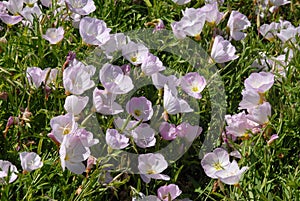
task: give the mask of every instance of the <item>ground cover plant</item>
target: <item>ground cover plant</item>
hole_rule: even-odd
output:
[[[165,1],[149,0],[58,0],[10,0],[0,2],[0,131],[0,200],[224,200],[300,200],[300,111],[299,102],[300,92],[299,27],[300,2],[296,0],[262,0],[246,1],[224,0],[169,0]]]

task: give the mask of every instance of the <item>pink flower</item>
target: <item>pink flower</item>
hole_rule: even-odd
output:
[[[160,89],[164,88],[164,85],[167,84],[172,87],[175,88],[180,84],[180,80],[174,75],[166,76],[160,73],[156,73],[151,76],[151,77],[153,85],[158,89]]]
[[[6,6],[9,12],[15,15],[16,15],[20,14],[23,8],[24,1],[22,0],[9,0],[6,4]]]
[[[172,0],[173,2],[179,5],[183,5],[188,3],[192,0]]]
[[[128,139],[125,135],[119,134],[119,132],[117,130],[113,129],[107,129],[106,134],[106,143],[113,149],[123,149],[129,146],[129,137]]]
[[[225,115],[225,119],[228,126],[226,126],[226,130],[227,134],[233,135],[235,137],[242,137],[248,135],[250,130],[257,126],[258,125],[248,119],[247,116],[244,111],[237,114],[230,116],[232,115]]]
[[[0,19],[1,19],[3,23],[7,24],[8,26],[12,26],[20,22],[20,20],[21,22],[23,18],[20,16],[13,16],[6,14],[0,14]]]
[[[64,136],[65,136],[73,132],[77,129],[78,126],[76,122],[75,121],[74,116],[70,113],[67,114],[54,117],[50,120],[50,125],[52,129],[52,132],[51,132],[55,137],[59,143],[62,143]]]
[[[264,102],[264,100],[261,94],[260,94],[256,91],[253,89],[246,89],[248,90],[243,90],[242,93],[243,97],[242,100],[239,105],[239,109],[249,109],[255,107]]]
[[[170,87],[167,85],[165,85],[164,88],[164,94],[163,105],[166,113],[169,114],[175,114],[182,113],[193,112],[193,110],[186,101],[177,97],[177,91],[171,91]]]
[[[41,160],[40,156],[33,152],[23,152],[18,155],[20,155],[21,165],[23,170],[27,172],[30,172],[34,170],[42,167],[43,166],[43,162]]]
[[[173,22],[171,25],[174,34],[178,39],[182,39],[186,37],[186,36],[190,36],[198,38],[199,37],[205,22],[206,16],[203,12],[202,14],[200,9],[188,8],[186,8],[185,12],[184,10],[183,13],[183,18],[178,22]]]
[[[106,27],[106,23],[104,21],[96,19],[96,18],[85,17],[81,19],[79,27],[79,31],[82,38],[84,42],[88,44],[101,46],[102,45],[106,43],[110,38],[109,31],[110,33],[111,29]]]
[[[230,16],[227,25],[228,29],[229,27],[230,32],[230,36],[235,40],[241,40],[245,38],[246,37],[246,33],[241,32],[241,31],[246,29],[251,26],[251,24],[249,20],[248,20],[246,16],[237,11],[232,11],[231,15]]]
[[[203,98],[202,97],[201,92],[202,92],[206,85],[206,81],[204,77],[199,75],[199,73],[195,72],[191,72],[189,73],[188,73],[184,76],[181,79],[181,80],[180,84],[183,90],[189,95],[197,99]]]
[[[10,176],[9,177],[9,181],[7,182],[11,183],[15,181],[17,179],[18,175],[17,176],[18,171],[15,165],[14,166],[11,162],[3,160],[0,160],[0,184],[6,184],[6,177]]]
[[[91,66],[86,66],[82,63],[77,61],[78,60],[73,60],[73,61],[69,67],[64,70],[63,75],[63,84],[66,91],[66,94],[71,94],[80,95],[84,93],[87,90],[93,87],[94,87],[95,83],[91,79],[91,78],[95,71],[95,67]]]
[[[186,122],[184,122],[182,123],[176,127],[177,132],[177,136],[183,138],[184,138],[188,141],[191,142],[197,138],[201,133],[203,129],[201,127],[197,126],[193,126]]]
[[[272,73],[266,72],[262,72],[258,73],[253,73],[244,81],[245,87],[246,90],[250,89],[250,90],[252,89],[258,92],[259,93],[264,93],[270,89],[274,83],[274,76]]]
[[[89,99],[88,96],[83,97],[72,95],[70,96],[68,96],[65,101],[64,107],[67,112],[68,113],[72,113],[73,115],[77,115],[81,113],[84,108],[85,108],[87,104]]]
[[[118,33],[114,34],[111,34],[109,40],[104,44],[100,46],[102,50],[103,50],[105,54],[108,59],[112,59],[113,53],[117,51],[122,49],[122,47],[126,45],[130,40],[129,38],[122,33]]]
[[[233,60],[237,59],[238,57],[239,56],[235,55],[236,50],[234,46],[228,41],[223,39],[223,37],[221,36],[216,36],[212,47],[211,56],[215,63],[224,63]]]
[[[142,64],[148,56],[149,52],[148,48],[146,47],[141,43],[135,43],[131,41],[129,43],[122,47],[122,53],[123,57],[124,57],[130,62],[134,65]]]
[[[96,8],[93,0],[65,0],[65,1],[67,5],[70,10],[71,11],[77,14],[82,15],[88,15],[96,10]]]
[[[118,66],[113,65],[106,63],[101,69],[99,73],[99,75],[100,81],[107,91],[114,94],[125,94],[132,90],[134,86],[130,77],[124,74],[121,68]]]
[[[93,104],[97,112],[102,114],[109,115],[114,115],[123,112],[122,106],[115,102],[116,96],[115,94],[112,94],[104,90],[100,90],[96,88],[95,89],[93,93]]]
[[[230,164],[229,157],[229,155],[227,151],[221,148],[218,148],[213,151],[214,152],[208,153],[206,154],[201,161],[202,168],[203,168],[206,175],[214,179],[217,179],[218,177],[216,174],[218,171],[226,169]]]
[[[94,139],[93,137],[93,133],[90,132],[83,128],[79,128],[75,130],[72,134],[72,135],[77,136],[80,140],[83,146],[88,147],[90,147],[94,145],[99,143],[99,140],[98,139]]]
[[[280,137],[276,134],[273,134],[267,142],[268,146],[270,146],[275,140],[279,138]]]
[[[264,24],[259,27],[259,33],[266,39],[270,41],[274,41],[274,40],[276,36],[277,31],[280,29],[280,24],[275,22],[270,23],[272,24]]]
[[[85,171],[86,167],[85,166],[82,162],[86,160],[87,160],[90,155],[90,151],[89,148],[84,146],[81,141],[79,136],[73,135],[66,135],[63,140],[59,151],[61,163],[63,170],[67,167],[70,171],[76,174],[81,174]]]
[[[49,41],[51,45],[52,44],[56,44],[61,41],[64,37],[64,32],[63,27],[58,27],[60,28],[55,29],[57,28],[51,28],[47,29],[46,33],[47,34],[43,35],[43,38]]]
[[[164,201],[171,201],[178,197],[182,192],[177,185],[173,184],[168,184],[170,185],[160,187],[157,191],[158,198],[159,198]]]
[[[206,21],[213,25],[218,25],[222,18],[224,14],[225,13],[219,12],[218,7],[218,3],[216,2],[213,3],[207,4],[200,8],[201,13],[205,13],[206,19]]]
[[[172,140],[176,139],[177,135],[177,130],[175,125],[174,124],[170,124],[167,122],[162,122],[159,128],[160,135],[161,135],[163,139],[168,140]]]
[[[238,184],[244,172],[248,170],[250,168],[246,167],[242,167],[242,169],[240,169],[236,161],[234,159],[233,162],[228,165],[225,169],[220,170],[215,173],[218,178],[224,183],[230,185]]]
[[[141,69],[144,74],[148,76],[150,76],[161,71],[165,70],[165,68],[159,58],[150,53],[149,52],[148,57],[147,56],[141,65]]]
[[[132,131],[132,136],[134,140],[138,147],[145,148],[155,146],[156,140],[155,135],[155,131],[148,125],[149,124],[143,123],[140,125]]]
[[[129,101],[127,102],[126,107],[127,112],[133,116],[133,117],[139,121],[146,121],[150,120],[153,114],[153,110],[151,101],[150,101],[146,98],[142,96],[143,97],[134,97]]]
[[[146,183],[149,183],[151,179],[155,179],[170,180],[170,177],[166,175],[162,174],[159,173],[163,172],[168,166],[168,164],[163,155],[162,155],[158,153],[154,154],[152,153],[148,153],[150,154],[140,154],[138,157],[138,168],[140,172],[142,180]]]
[[[271,117],[271,107],[270,103],[266,102],[262,103],[264,104],[259,105],[256,107],[248,109],[248,113],[247,118],[252,121],[257,123],[258,124],[263,125],[269,122],[269,117]]]

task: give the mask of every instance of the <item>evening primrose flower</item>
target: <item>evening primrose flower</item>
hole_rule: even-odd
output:
[[[34,170],[42,167],[43,166],[43,162],[41,161],[41,157],[37,154],[33,152],[23,152],[19,154],[21,162],[21,165],[24,172],[30,172]]]
[[[177,132],[177,136],[185,139],[190,142],[192,142],[194,140],[202,133],[203,129],[199,126],[193,126],[186,122],[184,122],[182,123],[176,127]]]
[[[76,64],[70,66],[63,71],[63,83],[66,93],[67,94],[71,94],[80,95],[86,91],[87,90],[95,86],[95,82],[91,80],[92,75],[95,70],[95,67],[91,66],[85,66],[83,63],[79,62],[74,62],[74,61],[71,63]]]
[[[89,99],[88,96],[82,97],[73,95],[69,95],[65,100],[64,108],[67,112],[68,113],[72,113],[73,115],[77,115],[81,113],[84,108],[85,108],[87,104]]]
[[[99,73],[99,77],[100,81],[106,90],[111,93],[116,94],[125,94],[132,90],[134,86],[130,77],[124,74],[122,70],[119,66],[112,65],[108,63],[106,63],[101,69]]]
[[[230,36],[236,41],[241,40],[245,38],[247,34],[242,32],[241,31],[246,29],[252,25],[245,15],[237,11],[232,11],[228,21],[227,26],[229,28],[230,32]]]
[[[275,22],[270,23],[272,24],[264,24],[259,27],[259,33],[266,39],[270,41],[274,41],[277,33],[280,28],[280,24]]]
[[[176,139],[177,135],[177,130],[175,125],[173,124],[171,124],[167,122],[162,122],[159,128],[160,135],[161,135],[163,139],[168,140],[172,140]]]
[[[96,8],[93,0],[65,0],[66,3],[70,11],[77,14],[82,15],[88,15],[96,10]]]
[[[156,140],[155,136],[155,132],[148,124],[144,123],[143,123],[140,125],[132,131],[132,136],[135,142],[138,147],[145,148],[155,146]]]
[[[206,81],[204,77],[199,75],[199,73],[195,72],[191,72],[189,73],[188,73],[184,76],[181,79],[181,80],[180,84],[183,90],[189,95],[197,99],[203,98],[202,97],[201,92],[202,92],[206,85]]]
[[[218,7],[218,3],[216,2],[208,4],[207,4],[200,8],[201,13],[205,13],[206,20],[209,24],[214,25],[218,25],[222,18],[224,14],[223,12],[219,12]]]
[[[51,43],[49,44],[56,44],[61,41],[64,37],[64,32],[63,27],[59,27],[57,28],[51,28],[47,29],[46,34],[42,36],[45,39]]]
[[[143,63],[148,56],[149,52],[149,49],[141,43],[136,43],[131,41],[126,44],[126,45],[122,47],[122,53],[123,57],[124,57],[130,62],[134,65],[138,65]]]
[[[0,19],[1,19],[3,23],[7,24],[8,26],[12,26],[20,22],[20,20],[21,22],[23,18],[20,16],[14,16],[7,14],[0,14]]]
[[[163,172],[168,166],[168,164],[163,155],[158,153],[154,154],[152,153],[148,153],[150,154],[140,154],[138,157],[138,168],[140,172],[142,180],[146,183],[149,183],[151,179],[155,179],[170,180],[170,177],[166,175],[162,174],[159,173]]]
[[[73,114],[69,113],[65,114],[67,115],[62,115],[54,117],[50,120],[50,125],[52,129],[51,133],[55,136],[56,140],[60,143],[62,143],[64,136],[65,136],[73,132],[77,129],[78,126],[76,122],[75,121]]]
[[[110,34],[109,40],[104,44],[99,47],[104,51],[104,52],[106,56],[108,59],[112,59],[113,58],[112,56],[114,52],[121,50],[123,46],[124,46],[130,41],[129,37],[126,36],[122,33],[118,33],[114,34]]]
[[[11,162],[4,160],[0,160],[0,184],[6,184],[7,177],[9,176],[8,183],[12,183],[13,182],[17,179],[18,175],[18,171],[15,165],[14,166]]]
[[[183,15],[182,19],[178,22],[173,22],[171,25],[174,34],[178,39],[182,39],[186,37],[187,36],[191,36],[196,38],[199,39],[200,35],[201,32],[205,22],[206,16],[204,13],[201,13],[200,9],[188,8],[187,7],[185,11],[183,11]]]
[[[192,0],[172,0],[173,2],[179,5],[183,5],[188,3]]]
[[[164,89],[164,93],[163,104],[165,112],[165,113],[169,114],[173,114],[184,113],[192,112],[193,110],[186,101],[177,97],[177,91],[175,91],[176,89],[172,91],[171,92],[171,88],[167,85],[165,83]]]
[[[113,149],[123,149],[129,146],[129,138],[124,135],[120,134],[116,129],[107,129],[106,134],[106,143]]]
[[[83,161],[87,160],[90,155],[90,150],[89,148],[84,146],[81,141],[79,136],[73,135],[66,135],[64,138],[60,147],[59,153],[60,155],[61,165],[63,169],[67,168],[72,172],[76,174],[82,174],[86,169],[85,164],[84,166]]]
[[[258,124],[263,125],[269,122],[269,117],[271,117],[271,106],[269,102],[264,102],[264,103],[253,108],[251,108],[247,110],[249,114],[247,116],[248,119],[252,121],[257,123]]]
[[[225,150],[221,148],[218,148],[213,151],[214,152],[208,153],[206,154],[201,161],[202,168],[203,168],[206,175],[214,179],[217,179],[218,177],[216,174],[218,171],[226,169],[230,165],[229,156],[228,152]]]
[[[164,88],[164,85],[167,84],[170,86],[171,84],[171,87],[175,88],[180,84],[180,80],[174,75],[166,76],[160,73],[156,73],[152,75],[151,76],[152,82],[154,86],[158,89],[160,89]]]
[[[165,70],[165,68],[159,58],[150,53],[149,53],[147,57],[145,59],[141,65],[141,69],[142,71],[145,75],[150,76],[161,71]]]
[[[80,20],[79,28],[79,32],[84,42],[88,44],[101,46],[102,45],[106,43],[110,38],[109,32],[112,30],[109,28],[107,28],[106,23],[102,20],[101,20],[94,18],[89,17],[85,17]]]
[[[233,185],[238,184],[244,172],[248,170],[249,168],[245,166],[240,169],[236,161],[234,159],[233,162],[228,165],[225,169],[222,169],[216,172],[215,174],[221,181],[222,182],[229,185]]]
[[[159,188],[158,188],[157,192],[158,198],[159,198],[163,201],[171,201],[178,197],[182,192],[177,185],[173,184],[168,184],[170,185],[162,186]]]
[[[26,69],[26,76],[28,80],[29,84],[35,88],[39,88],[41,85],[45,76],[43,70],[38,67],[30,67]]]
[[[31,6],[27,6],[22,10],[20,14],[27,20],[25,23],[25,24],[29,24],[28,23],[32,25],[33,23],[34,17],[38,18],[39,20],[39,22],[42,18],[42,12],[38,4],[33,4],[32,8]]]
[[[97,112],[102,114],[109,115],[114,115],[123,112],[122,106],[115,102],[116,96],[115,94],[110,93],[105,90],[100,90],[96,88],[95,89],[93,93],[93,104]]]
[[[263,103],[265,100],[263,95],[258,93],[258,92],[253,89],[249,89],[245,90],[245,88],[242,92],[242,96],[243,96],[242,100],[239,104],[239,109],[249,109],[258,106],[258,105]]]
[[[267,142],[267,145],[270,146],[275,140],[279,138],[278,134],[273,134]]]
[[[22,0],[9,0],[6,4],[6,6],[9,12],[13,14],[14,15],[19,15],[21,12],[23,8],[24,1]]]
[[[83,146],[88,147],[90,147],[94,145],[99,143],[99,140],[98,139],[94,139],[93,137],[93,133],[86,130],[87,129],[81,128],[79,128],[75,130],[72,134],[73,135],[79,137],[80,140]]]
[[[247,118],[247,116],[244,111],[234,115],[225,115],[225,120],[227,124],[226,129],[227,134],[229,134],[235,137],[247,137],[249,134],[249,130],[253,129],[254,127],[258,126],[257,124]]]
[[[272,73],[268,72],[262,72],[258,73],[252,73],[244,82],[245,88],[246,90],[251,89],[252,89],[258,92],[259,93],[264,93],[270,89],[273,86],[274,82],[274,76]]]
[[[127,102],[126,107],[127,112],[133,116],[133,117],[139,121],[146,121],[150,120],[153,114],[153,110],[151,101],[150,101],[146,98],[142,96],[143,97],[134,97],[129,101]]]
[[[214,62],[219,63],[224,63],[233,60],[237,59],[238,57],[239,56],[235,55],[236,50],[234,46],[228,41],[226,40],[221,36],[216,36],[212,47],[211,56]]]

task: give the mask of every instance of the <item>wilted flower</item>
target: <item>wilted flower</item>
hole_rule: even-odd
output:
[[[245,88],[246,90],[250,89],[250,90],[252,89],[258,92],[259,93],[264,93],[270,89],[274,83],[274,76],[272,73],[266,72],[262,72],[258,73],[252,73],[244,82]]]
[[[116,96],[115,94],[110,93],[105,90],[100,90],[96,88],[95,89],[93,93],[93,104],[97,112],[102,114],[109,115],[114,115],[123,112],[122,106],[115,102]]]
[[[121,68],[118,66],[113,65],[106,63],[101,69],[99,73],[99,77],[100,81],[106,90],[111,93],[116,94],[123,94],[127,93],[132,90],[134,86],[130,77],[124,74]]]
[[[136,43],[131,41],[126,44],[126,45],[122,47],[122,53],[123,57],[124,57],[130,62],[134,65],[142,64],[148,56],[149,52],[148,48],[146,47],[141,43]]]
[[[204,77],[199,75],[199,73],[195,72],[191,72],[189,73],[188,73],[184,76],[181,79],[181,80],[180,84],[183,90],[189,95],[197,99],[203,98],[202,97],[201,92],[202,92],[206,85],[206,81]]]
[[[170,185],[159,187],[161,188],[158,188],[157,192],[158,198],[159,198],[163,201],[171,201],[178,197],[182,192],[177,185],[173,184],[168,184]]]
[[[276,134],[273,134],[267,142],[268,146],[270,146],[275,140],[279,138],[280,137]]]
[[[80,15],[88,15],[96,10],[96,8],[93,0],[65,0],[65,1],[67,5],[70,10],[71,11]]]
[[[230,36],[235,40],[241,40],[245,38],[246,37],[246,33],[241,32],[241,31],[246,29],[251,26],[251,24],[249,20],[248,20],[246,16],[237,11],[232,11],[231,15],[230,16],[227,25],[228,29],[229,27],[230,32]]]
[[[149,183],[151,179],[156,179],[169,180],[170,178],[169,176],[161,174],[160,173],[164,171],[168,166],[168,164],[163,155],[158,153],[154,154],[152,153],[148,153],[150,154],[140,154],[138,157],[138,168],[140,172],[142,180],[147,183]]]
[[[10,176],[9,177],[9,181],[7,182],[11,183],[14,182],[17,178],[18,177],[17,175],[18,171],[15,165],[14,166],[11,162],[3,160],[0,160],[0,184],[6,184],[6,177]]]
[[[228,152],[225,150],[221,148],[218,148],[213,151],[214,152],[208,153],[206,154],[201,161],[201,164],[203,168],[206,175],[214,179],[218,178],[218,176],[216,174],[218,171],[226,169],[230,165],[229,156]]]
[[[224,183],[230,185],[238,184],[240,180],[242,175],[245,171],[249,169],[248,167],[242,167],[242,169],[240,169],[236,161],[234,159],[232,163],[231,163],[224,169],[218,171],[214,174]]]
[[[60,155],[61,165],[64,171],[66,167],[70,170],[70,171],[76,174],[80,174],[84,172],[86,168],[84,164],[82,162],[86,160],[90,156],[90,152],[89,148],[84,146],[81,141],[79,136],[71,135],[66,135],[63,139],[59,152]]]
[[[214,62],[219,63],[224,63],[233,60],[237,59],[238,57],[239,56],[235,55],[236,50],[235,48],[229,41],[225,40],[224,39],[222,36],[216,36],[212,47],[211,56]]]
[[[104,21],[94,18],[89,17],[85,17],[80,20],[79,29],[80,34],[84,42],[88,44],[101,46],[102,45],[106,43],[110,38],[109,31],[110,33],[111,29],[106,27],[106,23]]]
[[[264,102],[264,103],[253,108],[251,108],[247,110],[249,114],[247,116],[248,119],[261,125],[263,125],[269,122],[269,118],[271,115],[271,107],[270,103],[266,102]]]
[[[47,34],[43,35],[43,38],[49,41],[51,45],[52,44],[56,44],[61,41],[64,37],[64,32],[63,27],[58,27],[60,28],[55,29],[57,28],[51,28],[47,29],[46,33]]]
[[[122,70],[124,75],[128,75],[129,77],[131,69],[130,64],[125,64],[120,67]]]
[[[43,162],[41,160],[40,156],[37,154],[33,152],[23,152],[18,155],[20,155],[21,165],[24,172],[30,172],[34,170],[42,167],[43,166]]]
[[[73,132],[77,129],[78,126],[76,122],[75,121],[73,114],[69,113],[65,114],[67,115],[62,115],[54,117],[50,120],[50,125],[52,129],[52,132],[51,132],[55,137],[59,143],[62,143],[64,136],[65,136]]]
[[[258,125],[248,119],[247,116],[244,111],[237,114],[230,116],[232,115],[225,115],[225,119],[228,126],[226,126],[226,130],[227,134],[230,134],[234,136],[235,137],[241,137],[248,136],[250,130],[256,126]]]
[[[150,120],[153,114],[153,110],[151,101],[150,101],[146,98],[142,96],[143,97],[134,97],[129,101],[127,102],[126,107],[127,112],[133,116],[136,119],[140,121],[146,121]]]
[[[132,136],[134,140],[138,147],[145,148],[154,146],[156,142],[155,133],[155,132],[148,124],[144,123],[143,123],[140,125],[132,131]]]
[[[126,148],[129,144],[129,138],[128,138],[124,135],[120,134],[117,130],[113,129],[107,129],[106,134],[106,143],[113,149],[121,149]]]
[[[68,96],[65,100],[64,108],[67,112],[68,113],[72,113],[73,115],[77,115],[81,113],[82,111],[86,106],[88,102],[89,98],[87,96],[83,97],[72,95],[70,96]]]

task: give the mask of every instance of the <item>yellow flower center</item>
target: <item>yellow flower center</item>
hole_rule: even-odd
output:
[[[131,61],[134,62],[138,61],[137,60],[137,57],[133,56],[132,58],[131,56]]]
[[[63,135],[66,135],[70,133],[71,132],[70,128],[66,127],[63,129]]]
[[[155,171],[150,169],[150,170],[147,171],[147,174],[156,174],[156,172]]]
[[[137,116],[140,116],[141,115],[141,111],[139,110],[134,110],[134,114]]]
[[[223,168],[219,162],[216,163],[212,166],[217,170],[222,170]]]
[[[193,86],[192,89],[193,92],[195,93],[199,92],[199,87],[197,86]]]

